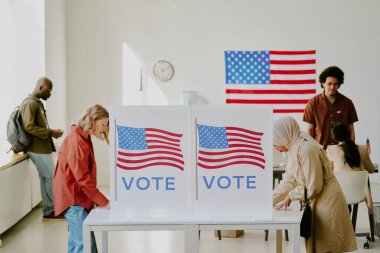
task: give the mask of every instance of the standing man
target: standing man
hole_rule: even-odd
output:
[[[40,187],[43,205],[43,219],[55,219],[52,192],[52,185],[55,166],[52,154],[55,150],[55,148],[52,137],[57,138],[62,137],[63,131],[59,129],[50,129],[48,125],[45,109],[41,100],[46,100],[50,97],[53,87],[52,81],[45,77],[41,77],[37,82],[33,93],[27,96],[22,103],[20,107],[22,120],[24,128],[28,134],[30,134],[32,138],[32,142],[27,148],[27,153],[38,170],[40,181]]]
[[[355,141],[355,132],[353,123],[358,121],[356,110],[351,100],[337,91],[344,82],[344,72],[339,68],[335,66],[332,66],[325,69],[319,76],[319,81],[324,91],[309,100],[305,109],[303,117],[303,121],[307,123],[307,132],[321,144],[326,149],[327,145],[332,145],[339,144],[331,137],[331,128],[334,123],[339,122],[347,126],[350,132],[351,140]]]

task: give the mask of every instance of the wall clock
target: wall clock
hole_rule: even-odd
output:
[[[154,64],[153,69],[153,73],[156,78],[161,81],[168,81],[172,79],[174,75],[174,67],[169,61],[163,60],[161,60]]]

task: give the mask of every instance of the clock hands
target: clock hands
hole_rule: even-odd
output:
[[[161,68],[160,66],[160,69],[162,72],[165,71],[165,70],[170,68],[170,66],[166,66],[165,68]]]

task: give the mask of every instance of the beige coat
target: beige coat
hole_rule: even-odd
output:
[[[358,145],[357,144],[361,159],[361,163],[360,167],[355,167],[351,168],[345,161],[344,154],[342,147],[335,145],[329,145],[327,148],[327,156],[331,161],[333,165],[333,171],[358,171],[365,170],[369,172],[369,173],[373,173],[375,170],[374,166],[368,154],[366,145]],[[367,206],[370,212],[373,212],[373,204],[370,187],[368,188],[366,200]]]
[[[313,217],[312,222],[312,234],[310,239],[306,240],[306,248],[308,253],[317,252],[317,253],[334,252],[347,252],[357,250],[356,240],[347,206],[347,203],[338,183],[332,171],[331,164],[323,150],[317,147],[307,140],[301,140],[297,147],[290,147],[297,150],[297,152],[290,153],[297,156],[292,158],[297,162],[290,168],[287,167],[284,178],[276,188],[273,193],[273,199],[274,205],[285,198],[288,194],[293,201],[298,201],[303,199],[304,185],[308,190],[308,197],[311,203],[312,213]]]

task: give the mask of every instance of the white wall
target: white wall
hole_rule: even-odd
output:
[[[13,94],[13,90],[9,89],[9,87],[12,82],[12,65],[10,64],[12,61],[12,43],[12,25],[11,6],[10,2],[6,1],[0,1],[0,66],[0,90],[1,88],[0,96],[0,100],[5,102],[3,107],[0,113],[0,139],[5,139],[6,135],[6,123],[9,116],[14,106],[11,105]]]
[[[20,104],[24,97],[32,91],[38,78],[44,74],[45,70],[44,27],[44,0],[27,1],[17,0],[5,0],[0,2],[0,16],[1,30],[0,37],[0,66],[1,94],[0,96],[2,109],[0,112],[0,138],[5,138],[6,134],[6,123],[11,113],[16,106]]]
[[[66,94],[66,54],[65,50],[66,46],[65,41],[65,11],[64,0],[47,1],[41,0],[26,1],[22,0],[1,0],[0,5],[0,75],[1,85],[0,101],[2,109],[0,112],[0,139],[6,138],[6,123],[13,109],[29,94],[33,91],[37,79],[42,76],[47,76],[53,81],[54,85],[52,97],[48,101],[46,106],[48,119],[51,127],[67,129]]]
[[[17,89],[13,97],[18,105],[25,96],[33,91],[38,78],[44,75],[45,71],[45,39],[44,0],[27,1],[17,0],[15,1],[11,1],[12,15],[12,47],[13,45],[12,52],[13,78],[12,87]]]
[[[63,129],[66,134],[68,130],[67,113],[67,97],[66,92],[67,88],[66,83],[66,43],[65,0],[53,0],[55,1],[45,0],[45,49],[46,75],[53,81],[54,87],[51,98],[47,102],[47,114],[50,128],[58,129],[56,128]],[[61,138],[55,141],[61,142],[64,138]]]
[[[122,100],[122,54],[123,42],[128,45],[141,62],[143,71],[143,94],[145,104],[149,104],[147,97],[159,92],[167,98],[162,100],[171,105],[180,103],[180,93],[184,90],[196,90],[210,104],[224,104],[224,50],[292,50],[317,49],[317,73],[331,65],[340,66],[345,72],[345,82],[340,91],[352,99],[356,107],[360,121],[355,125],[357,142],[362,144],[368,136],[371,141],[374,161],[378,163],[380,154],[380,102],[379,98],[380,62],[380,17],[378,13],[380,1],[372,0],[335,0],[310,1],[292,0],[285,1],[257,0],[196,0],[192,1],[178,0],[112,0],[108,1],[96,0],[68,0],[66,21],[67,29],[67,53],[68,115],[69,121],[76,118],[86,105],[95,103],[120,105]],[[160,59],[167,59],[175,65],[175,76],[170,82],[160,83],[152,77],[152,65]],[[100,145],[98,151],[98,164],[100,168],[99,184],[108,184],[108,153],[105,145]],[[153,83],[153,88],[148,87],[147,83]],[[300,114],[294,116],[300,121]]]

